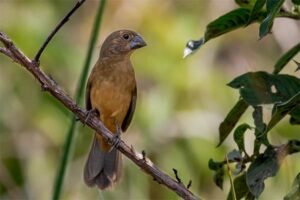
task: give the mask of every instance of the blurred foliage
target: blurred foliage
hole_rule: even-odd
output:
[[[110,0],[107,4],[100,36],[96,46],[100,47],[104,38],[114,30],[125,28],[136,30],[145,38],[148,46],[132,56],[138,83],[138,98],[135,116],[129,130],[122,137],[128,144],[132,144],[137,151],[145,150],[148,156],[163,170],[173,176],[172,168],[177,168],[182,182],[186,184],[192,178],[191,190],[207,199],[225,199],[229,190],[229,179],[224,177],[223,191],[215,186],[212,179],[213,172],[208,169],[207,164],[210,158],[221,160],[235,146],[233,138],[228,137],[219,148],[215,148],[218,143],[218,126],[239,97],[236,92],[225,86],[232,78],[250,71],[263,70],[272,73],[275,60],[299,41],[299,25],[290,20],[276,18],[273,24],[273,34],[257,42],[258,34],[251,34],[260,29],[255,23],[245,29],[240,29],[248,23],[247,18],[233,19],[232,24],[238,24],[234,30],[202,46],[203,50],[188,59],[182,60],[182,49],[188,39],[197,37],[198,33],[205,32],[205,26],[226,13],[240,8],[231,0],[222,3],[218,0],[205,1],[193,0],[184,1],[180,0]],[[42,93],[38,84],[27,72],[0,54],[0,190],[0,199],[49,199],[64,141],[69,124],[68,111],[48,94]],[[92,136],[92,131],[85,127],[79,126],[79,133],[76,139],[75,150],[66,178],[62,199],[94,199],[102,196],[107,199],[177,199],[177,195],[163,187],[144,174],[130,161],[124,159],[123,179],[113,192],[109,191],[101,193],[95,188],[91,189],[85,186],[82,179],[82,173]],[[44,53],[41,61],[42,69],[51,76],[73,97],[84,61],[98,1],[86,1],[86,3],[57,34]],[[2,0],[0,4],[0,29],[8,34],[27,55],[33,57],[46,36],[73,5],[74,1]],[[275,199],[289,193],[293,179],[300,170],[300,160],[297,154],[283,160],[275,178],[264,180],[265,189],[259,199]],[[288,121],[284,119],[271,130],[276,134],[269,135],[270,142],[280,144],[299,136],[299,127],[289,125]],[[253,135],[246,133],[244,137],[245,151],[249,152],[254,148]],[[252,117],[251,112],[242,112],[239,124],[247,123],[252,127],[256,126],[248,123]],[[295,63],[286,63],[286,67],[282,68],[283,72],[294,75]],[[263,119],[271,119],[272,109],[266,106],[263,109]],[[99,48],[94,52],[92,64],[97,59],[99,52]],[[249,4],[245,4],[242,9],[251,9],[255,3]],[[294,60],[299,61],[299,57],[293,55]],[[255,110],[250,106],[249,111]],[[284,29],[277,28],[283,25]]]

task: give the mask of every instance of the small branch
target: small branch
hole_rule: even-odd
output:
[[[187,185],[188,190],[192,185],[192,180],[190,180]]]
[[[178,171],[174,168],[173,167],[173,171],[175,175],[175,177],[178,182],[178,183],[182,184],[182,182],[178,175]]]
[[[146,154],[145,150],[142,150],[142,157],[145,162],[146,160]]]
[[[179,177],[178,172],[178,170],[174,168],[172,169],[175,175],[175,177],[178,183],[184,186],[184,185]],[[190,188],[192,184],[192,180],[189,180],[188,184],[187,185],[187,189],[189,189]]]
[[[86,118],[88,111],[78,106],[65,92],[62,88],[58,85],[38,67],[36,61],[32,61],[12,43],[12,42],[4,33],[0,32],[0,40],[4,45],[6,47],[6,51],[0,51],[4,54],[13,60],[20,64],[26,69],[39,81],[42,86],[47,88],[47,92],[48,92],[54,97],[58,100],[67,108],[71,111],[79,118],[81,122],[85,122],[86,119],[86,125],[87,125],[96,131],[96,133],[100,134],[111,143],[113,139],[113,135],[95,115],[91,116],[87,121]],[[159,169],[146,158],[146,163],[144,160],[139,154],[134,152],[130,147],[121,140],[117,148],[121,152],[127,157],[132,160],[135,164],[142,168],[144,172],[151,176],[158,182],[164,185],[175,192],[184,199],[193,200],[199,199],[182,184],[173,179]],[[9,51],[9,54],[3,53]]]
[[[282,11],[278,13],[277,16],[277,17],[281,17],[294,19],[299,20],[300,19],[300,15],[298,14],[294,14],[290,12],[284,11]]]
[[[62,26],[68,21],[69,21],[70,16],[86,1],[84,0],[78,0],[78,2],[76,4],[59,23],[49,35],[43,44],[40,48],[35,57],[34,60],[37,63],[39,63],[39,60],[42,53],[50,41]]]

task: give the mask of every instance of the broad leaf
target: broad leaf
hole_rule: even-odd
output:
[[[221,189],[223,189],[224,176],[225,174],[224,166],[223,162],[216,162],[211,159],[210,158],[208,165],[209,163],[209,169],[214,170],[215,172],[213,179],[216,185]]]
[[[265,135],[266,125],[263,121],[263,110],[261,106],[254,106],[254,110],[252,115],[254,120],[255,127],[255,131],[254,133],[256,137],[254,147],[254,154],[258,154],[260,149],[261,144],[265,144],[267,147],[269,144],[269,142],[266,133]]]
[[[257,199],[263,191],[264,189],[264,180],[268,178],[268,177],[272,177],[276,175],[279,169],[282,162],[287,155],[294,153],[299,152],[300,148],[300,141],[295,140],[291,140],[293,141],[290,141],[286,144],[276,147],[272,147],[270,146],[266,149],[264,153],[259,155],[251,164],[248,169],[246,176],[246,182],[250,191]]]
[[[247,24],[250,14],[250,10],[245,8],[239,8],[229,12],[213,21],[207,25],[206,30],[204,37],[206,42],[211,39],[236,29],[242,27]],[[253,22],[257,19],[255,19],[251,22]]]
[[[247,172],[246,179],[247,184],[250,191],[256,198],[263,192],[264,188],[264,180],[269,177],[275,176],[279,169],[281,163],[278,162],[277,155],[277,151],[272,148],[267,148],[265,152],[257,157],[255,160],[250,166]]]
[[[300,200],[300,173],[298,173],[298,174],[295,178],[293,182],[292,188],[291,189],[288,194],[284,197],[284,200]]]
[[[263,121],[263,110],[261,106],[255,106],[254,109],[252,117],[253,116],[256,131],[255,135],[258,136],[264,132],[266,128],[266,126],[264,122]]]
[[[261,39],[269,33],[270,33],[271,29],[272,28],[274,19],[276,15],[279,11],[281,7],[284,2],[284,0],[267,0],[266,4],[267,10],[268,15],[267,16],[262,22],[260,26],[259,33],[259,35],[260,39]]]
[[[300,43],[298,43],[298,44],[291,48],[290,50],[280,57],[280,58],[276,63],[274,67],[273,75],[274,74],[278,74],[291,59],[300,51]],[[298,66],[299,68],[299,65]]]
[[[257,0],[235,0],[235,1],[240,7],[247,8],[252,8],[254,5],[256,1]]]
[[[288,114],[290,113],[292,114],[292,118],[298,121],[299,119],[299,113],[300,97],[300,92],[297,93],[297,94],[288,101],[281,104],[276,104],[274,107],[272,116],[267,126],[266,132],[267,132],[273,128],[276,124]],[[293,114],[294,111],[294,116]]]
[[[271,12],[273,8],[280,0],[267,0],[266,4],[266,8],[268,13]]]
[[[247,25],[251,23],[254,19],[256,19],[262,9],[266,2],[266,0],[257,0],[255,3],[255,4],[252,10],[251,11],[248,21]]]
[[[289,121],[291,125],[299,125],[300,123],[300,105],[296,106],[294,106],[296,107],[292,109],[289,114],[291,117]]]
[[[238,121],[243,114],[247,109],[248,108],[248,104],[242,99],[240,99],[231,110],[226,117],[219,127],[219,144],[216,146],[220,146],[230,133],[235,126]]]
[[[249,72],[238,77],[231,81],[228,85],[233,88],[240,89],[240,93],[244,100],[249,104],[253,106],[264,104],[270,104],[281,103],[287,101],[295,95],[300,91],[300,79],[293,76],[287,75],[273,75],[262,71],[257,72]]]
[[[265,15],[265,13],[260,13],[253,17],[252,21],[249,22],[250,10],[246,8],[240,8],[233,10],[221,16],[207,25],[204,37],[198,40],[192,40],[188,41],[184,50],[184,57],[185,57],[191,54],[201,47],[202,45],[211,39],[215,38],[221,35],[239,28],[259,20],[263,19]]]
[[[244,152],[246,154],[244,142],[244,137],[245,133],[248,129],[252,129],[251,128],[248,124],[245,123],[240,125],[235,129],[234,133],[233,138],[234,136],[234,140],[238,147],[240,151]]]

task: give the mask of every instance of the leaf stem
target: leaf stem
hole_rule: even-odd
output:
[[[233,197],[234,200],[237,200],[236,196],[235,189],[232,177],[231,170],[229,164],[228,158],[226,154],[227,169],[228,173],[228,174],[230,181],[232,191]]]

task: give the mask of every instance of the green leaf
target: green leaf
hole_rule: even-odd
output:
[[[252,8],[254,5],[256,1],[257,0],[235,0],[235,1],[240,7],[247,8]]]
[[[213,179],[215,184],[221,189],[223,189],[223,186],[225,171],[223,162],[216,162],[212,160],[214,159],[210,159],[209,162],[209,169],[214,170],[215,172]]]
[[[223,164],[223,162],[216,162],[212,159],[210,159],[208,163],[209,170],[210,169],[215,171],[218,170],[220,168],[222,168]]]
[[[249,72],[240,76],[236,78],[228,84],[231,88],[240,89],[240,93],[244,100],[249,104],[253,106],[264,104],[270,104],[281,103],[287,101],[295,95],[300,91],[300,79],[293,76],[287,75],[274,75],[263,71],[257,72]]]
[[[234,140],[238,147],[240,151],[245,152],[246,155],[246,153],[244,143],[244,137],[245,133],[248,129],[252,129],[251,128],[248,124],[245,123],[240,125],[235,129],[234,133],[233,138],[234,136]]]
[[[239,200],[241,199],[250,193],[248,187],[246,183],[246,175],[244,172],[243,174],[235,178],[233,183],[234,185],[235,192],[236,196],[236,199]],[[232,189],[230,189],[230,191],[227,197],[227,200],[234,200],[233,197],[232,193]]]
[[[293,182],[292,188],[291,189],[288,193],[284,198],[284,200],[300,200],[300,173],[298,173]]]
[[[255,106],[254,109],[253,116],[254,122],[256,129],[256,133],[257,131],[256,135],[259,135],[265,131],[266,127],[265,123],[263,121],[263,110],[261,106]]]
[[[265,123],[263,121],[263,111],[262,106],[254,106],[254,110],[252,115],[254,120],[255,127],[255,131],[254,133],[256,137],[254,147],[254,153],[255,155],[259,153],[259,151],[261,144],[263,144],[267,146],[269,146],[269,142],[267,136],[267,134],[265,134],[266,127],[267,127]]]
[[[273,111],[274,110],[273,114],[267,126],[266,131],[267,132],[272,129],[275,125],[289,113],[293,111],[297,108],[299,109],[300,101],[300,92],[297,93],[297,94],[288,101],[283,103],[274,105]],[[298,111],[294,113],[294,119],[298,119],[296,118],[299,111]],[[293,115],[292,116],[293,118]]]
[[[276,15],[279,11],[281,7],[284,2],[284,0],[267,0],[266,4],[267,10],[268,15],[267,16],[262,22],[260,26],[259,33],[259,35],[260,39],[261,39],[269,33],[270,33],[271,29],[272,28],[274,19]]]
[[[247,109],[248,108],[248,104],[242,99],[240,99],[230,111],[222,123],[220,124],[219,129],[219,144],[216,146],[220,146],[223,142],[228,136],[240,118]]]
[[[245,8],[239,8],[229,12],[213,21],[207,25],[205,35],[204,37],[206,42],[213,38],[217,37],[221,35],[236,29],[242,27],[247,24],[250,14],[250,10]],[[251,22],[253,22],[257,19],[255,19]]]
[[[251,164],[248,169],[246,177],[246,182],[250,191],[257,199],[259,196],[263,191],[265,187],[264,180],[268,178],[269,177],[275,176],[279,169],[281,163],[283,159],[287,154],[285,150],[285,145],[283,145],[277,148],[269,147],[268,147],[263,154],[260,154]]]
[[[216,185],[221,189],[223,189],[224,176],[225,172],[224,167],[221,168],[217,171],[216,172],[214,175],[213,179]]]
[[[296,5],[300,5],[300,0],[292,0],[292,3]]]
[[[227,13],[214,20],[207,25],[204,37],[198,40],[190,40],[188,41],[184,50],[184,57],[186,57],[190,55],[200,48],[202,45],[211,39],[215,38],[221,35],[250,24],[256,21],[261,20],[265,17],[265,13],[260,13],[256,15],[256,16],[252,18],[252,21],[249,21],[250,11],[250,9],[244,8],[238,8]]]
[[[256,200],[254,196],[250,193],[252,192],[249,192],[245,198],[245,200]]]
[[[291,140],[293,141],[290,141],[286,144],[275,147],[270,146],[266,149],[264,153],[260,154],[251,164],[248,169],[246,176],[246,182],[250,191],[257,199],[263,191],[265,186],[264,184],[264,180],[270,177],[272,177],[276,175],[279,170],[280,167],[282,162],[285,158],[288,155],[294,153],[299,152],[300,148],[300,141],[296,140]]]
[[[300,43],[299,43],[293,47],[279,58],[279,59],[276,63],[274,67],[273,75],[274,74],[278,74],[291,59],[300,51]],[[299,68],[299,65],[298,66]]]
[[[295,106],[295,108],[291,110],[291,112],[289,113],[291,117],[289,121],[291,125],[299,125],[300,123],[300,106]]]
[[[276,4],[277,2],[278,4],[279,0],[267,0],[266,4],[266,8],[268,13],[272,11],[272,9]]]
[[[252,10],[251,11],[248,21],[247,25],[249,24],[258,17],[259,14],[266,2],[266,0],[257,0],[255,3],[255,4]]]

